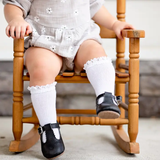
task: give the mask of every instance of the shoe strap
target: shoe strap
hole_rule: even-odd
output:
[[[43,126],[39,126],[38,130],[39,134],[41,134],[45,131],[50,130],[53,128],[60,128],[59,124],[57,123],[50,123],[52,124],[47,124]]]
[[[112,96],[118,105],[122,100],[122,97],[120,96],[113,96],[112,93],[109,92],[105,92],[101,94],[96,98],[96,104],[98,104],[98,100],[102,97],[106,98],[105,97],[105,94],[108,93],[106,94],[111,95],[111,98]],[[105,100],[105,99],[104,98],[104,100]]]
[[[99,95],[98,96],[96,99],[96,104],[98,104],[98,100],[102,97],[104,97],[105,93],[103,93]]]

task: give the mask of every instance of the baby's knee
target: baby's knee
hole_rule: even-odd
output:
[[[89,48],[88,51],[91,56],[92,54],[94,58],[95,57],[107,56],[103,47],[103,46],[96,42],[93,44],[89,44],[91,45],[87,47]]]
[[[37,79],[41,79],[49,77],[56,77],[59,72],[61,68],[62,64],[62,60],[57,56],[53,53],[47,50],[39,48],[31,48],[26,51],[25,63],[27,69],[28,69],[30,76],[31,77]]]
[[[44,62],[36,62],[36,63],[33,68],[29,70],[30,75],[32,78],[39,79],[47,78],[50,74],[52,74],[51,70],[49,66],[44,64]]]
[[[28,70],[29,70],[30,77],[32,77],[32,79],[36,79],[40,80],[47,79],[55,79],[55,78],[59,72],[59,69],[55,67],[52,66],[54,65],[52,65],[45,60],[38,60],[31,66],[30,66]]]

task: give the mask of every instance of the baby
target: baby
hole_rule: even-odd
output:
[[[30,85],[28,88],[31,94],[31,98],[33,106],[39,120],[40,126],[38,130],[41,137],[41,146],[43,155],[47,158],[53,158],[58,156],[63,153],[65,148],[60,132],[59,125],[57,121],[56,108],[56,91],[55,87],[56,85],[55,78],[61,71],[61,73],[66,70],[73,70],[77,73],[84,69],[86,72],[88,78],[95,91],[96,97],[96,107],[97,115],[101,118],[109,119],[112,118],[118,118],[120,114],[117,101],[114,95],[115,71],[111,61],[107,56],[101,44],[101,39],[99,35],[100,29],[97,23],[109,29],[114,31],[119,39],[123,39],[121,31],[126,28],[134,29],[129,23],[119,21],[111,15],[103,5],[104,1],[102,0],[21,0],[3,0],[5,17],[8,23],[6,30],[7,37],[18,38],[24,38],[25,34],[30,36],[25,41],[25,65],[27,68],[30,75]]]

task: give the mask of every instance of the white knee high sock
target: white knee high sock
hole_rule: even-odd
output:
[[[55,87],[56,83],[55,81],[54,83],[45,85],[46,86],[36,86],[28,87],[28,91],[29,90],[31,94],[31,98],[34,109],[39,120],[41,126],[43,126],[49,123],[55,123],[57,122],[56,105],[56,91]],[[61,138],[60,137],[58,129],[53,129],[53,131],[57,139]],[[46,139],[45,134],[43,134],[44,139],[43,139],[45,143]]]
[[[105,92],[111,92],[113,96],[114,95],[115,77],[115,70],[112,63],[110,58],[106,57],[98,57],[100,58],[95,58],[91,60],[86,62],[85,66],[84,64],[84,70],[85,68],[88,79],[93,87],[95,91],[96,95],[97,96]]]

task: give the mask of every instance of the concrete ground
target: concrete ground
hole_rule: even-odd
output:
[[[159,160],[160,158],[160,119],[156,119],[152,118],[153,119],[140,119],[139,123],[139,133],[136,141],[140,144],[140,154],[132,155],[127,154],[122,151],[117,144],[111,131],[110,126],[90,126],[86,125],[82,126],[77,126],[65,125],[61,126],[61,131],[62,135],[65,145],[66,149],[63,155],[54,160]],[[12,129],[12,121],[10,117],[0,117],[0,124],[1,127],[0,132],[0,160],[21,160],[19,159],[28,160],[39,160],[46,159],[42,155],[40,148],[40,141],[34,146],[28,150],[22,153],[18,154],[12,153],[8,151],[9,144],[12,139],[13,141],[13,136],[11,131]],[[24,128],[24,134],[33,126],[26,124]],[[127,130],[127,126],[123,127]]]

